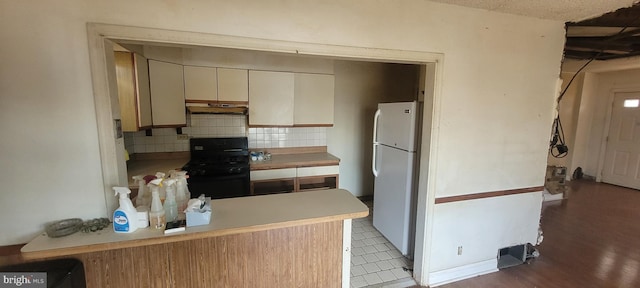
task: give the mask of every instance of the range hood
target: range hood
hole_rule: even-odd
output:
[[[219,106],[187,106],[188,111],[192,114],[221,114],[242,115],[246,115],[249,108],[242,106],[231,106],[221,105]]]

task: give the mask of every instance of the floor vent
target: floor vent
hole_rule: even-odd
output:
[[[521,244],[523,245],[518,245],[499,249],[498,257],[498,261],[497,268],[502,269],[522,264],[526,261],[526,244]]]

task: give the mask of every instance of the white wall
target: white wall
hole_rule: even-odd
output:
[[[536,244],[542,202],[541,193],[535,192],[487,199],[487,198],[456,203],[447,203],[436,205],[434,214],[438,216],[434,219],[433,236],[433,246],[439,249],[432,249],[431,270],[436,272],[486,260],[496,259],[498,249],[526,243]],[[458,255],[458,246],[462,246],[462,254]],[[465,225],[462,221],[471,222],[475,225]]]
[[[65,3],[40,1],[0,1],[0,34],[5,41],[0,46],[0,83],[2,130],[6,136],[0,140],[3,161],[0,167],[0,182],[4,185],[0,203],[0,216],[17,220],[5,223],[5,232],[0,237],[0,245],[25,242],[39,232],[44,222],[72,216],[87,218],[106,215],[97,138],[95,108],[93,103],[86,29],[86,21],[301,42],[444,53],[443,71],[439,96],[439,126],[434,128],[438,134],[433,169],[436,176],[435,193],[437,197],[542,185],[556,84],[564,40],[563,23],[416,0],[381,1],[373,2],[364,0],[344,1],[215,1],[178,3],[174,1],[90,1],[70,0]],[[474,213],[494,206],[482,205],[468,207],[462,202],[449,204],[448,210],[464,212],[447,224],[459,231],[472,231],[480,225],[488,228],[487,234],[505,235],[504,243],[523,239],[518,231],[511,233],[491,218],[471,218]],[[476,247],[479,252],[455,265],[462,265],[495,257],[493,238]],[[443,248],[437,243],[454,242],[469,234],[448,233],[433,241],[432,252]],[[527,211],[540,205],[532,201],[524,204]],[[30,208],[15,204],[29,203]],[[441,209],[432,216],[437,220]]]

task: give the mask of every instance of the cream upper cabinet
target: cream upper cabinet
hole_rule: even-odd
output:
[[[138,112],[139,127],[142,129],[152,127],[152,113],[150,89],[148,62],[147,58],[134,53],[136,81],[136,85],[138,93],[137,101],[138,100]]]
[[[148,72],[146,58],[134,53],[117,51],[115,55],[116,76],[120,109],[122,127],[124,132],[133,132],[149,128],[151,128],[151,109],[149,87]]]
[[[212,67],[184,66],[184,94],[186,102],[206,102],[217,101],[218,96],[217,93],[217,73],[216,68]]]
[[[153,127],[179,127],[186,126],[183,66],[176,64],[152,60],[149,61],[150,92],[151,96]]]
[[[298,126],[332,126],[334,114],[334,75],[320,74],[296,73],[295,78],[294,117],[294,125]]]
[[[248,70],[244,69],[217,68],[217,89],[218,101],[222,102],[247,104],[249,98],[249,91]]]
[[[249,71],[249,125],[256,126],[293,126],[294,92],[294,73],[284,72],[262,71],[252,71]]]

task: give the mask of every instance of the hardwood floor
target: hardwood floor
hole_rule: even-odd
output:
[[[543,206],[542,221],[544,240],[538,248],[541,255],[529,263],[505,269],[498,272],[440,286],[444,288],[506,287],[510,288],[533,287],[640,287],[640,191],[611,185],[581,180],[571,182],[572,190],[568,200],[559,203]]]

